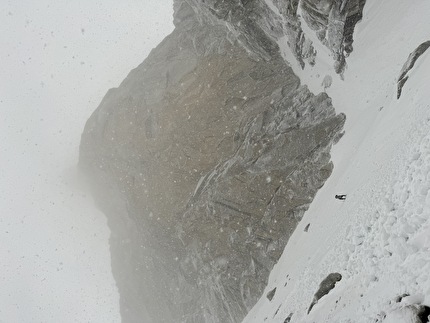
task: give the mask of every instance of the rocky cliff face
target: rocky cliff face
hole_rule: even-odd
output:
[[[178,9],[184,4],[191,6],[202,22],[209,22],[215,24],[226,25],[231,35],[230,38],[237,40],[247,50],[250,55],[265,59],[269,59],[279,50],[273,42],[286,42],[303,69],[306,63],[313,65],[317,53],[311,40],[303,32],[302,25],[303,21],[314,31],[316,36],[330,51],[334,61],[334,68],[338,74],[342,74],[346,66],[346,59],[353,50],[353,34],[356,23],[361,20],[365,0],[233,0],[229,1],[221,0],[176,0],[176,5]]]
[[[110,90],[86,124],[80,148],[80,165],[92,178],[95,194],[101,208],[107,214],[111,231],[112,266],[121,296],[121,313],[124,322],[240,322],[262,293],[268,276],[303,213],[332,170],[329,152],[331,146],[339,137],[346,116],[336,114],[329,97],[324,93],[313,95],[300,81],[280,55],[277,42],[286,34],[299,60],[309,59],[302,49],[311,47],[301,34],[297,12],[299,4],[321,37],[334,52],[344,51],[348,42],[347,22],[355,13],[354,1],[329,1],[320,9],[321,1],[275,1],[269,5],[263,1],[176,0],[175,5],[175,31],[160,44],[139,67],[132,71],[117,89]],[[338,10],[343,13],[344,28],[336,42],[331,35],[332,23],[339,22]]]

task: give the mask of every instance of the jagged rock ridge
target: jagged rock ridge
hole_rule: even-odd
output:
[[[132,71],[117,89],[110,90],[86,124],[80,148],[80,165],[92,177],[99,206],[107,214],[112,232],[111,243],[113,272],[121,295],[121,314],[124,322],[239,322],[260,296],[266,284],[268,275],[309,203],[330,174],[333,166],[330,161],[329,148],[339,137],[346,116],[336,115],[330,99],[325,93],[313,95],[300,81],[280,55],[273,33],[282,31],[279,18],[262,1],[202,2],[175,1],[175,31],[160,44],[139,67]]]
[[[179,7],[185,3],[189,4],[198,15],[212,24],[225,24],[230,32],[230,37],[238,40],[251,55],[268,60],[277,49],[273,41],[287,41],[289,48],[303,69],[307,63],[311,65],[315,64],[316,51],[312,42],[304,33],[302,27],[303,21],[314,31],[319,41],[329,49],[334,61],[334,68],[337,73],[342,74],[346,66],[346,59],[353,50],[353,33],[356,25],[362,18],[365,0],[237,0],[225,1],[221,0],[176,0],[176,7]]]

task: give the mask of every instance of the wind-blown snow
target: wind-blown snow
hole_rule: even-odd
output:
[[[342,81],[332,70],[333,62],[325,48],[313,37],[318,56],[316,65],[301,71],[284,45],[284,55],[305,84],[316,93],[324,90],[323,78],[328,74],[332,79],[332,85],[326,89],[337,111],[346,113],[345,135],[333,149],[334,172],[317,195],[271,274],[265,294],[276,287],[276,294],[271,302],[264,295],[243,322],[283,322],[292,313],[291,322],[373,322],[386,316],[385,322],[406,322],[410,314],[407,304],[430,304],[430,55],[427,51],[420,57],[411,73],[400,100],[396,99],[396,81],[401,69],[409,54],[421,43],[430,39],[430,2],[422,0],[406,1],[395,0],[389,1],[367,0],[363,20],[357,25],[354,37],[354,51],[347,60],[348,66]],[[339,272],[344,277],[329,294],[323,297],[307,316],[307,310],[321,281],[331,272]],[[334,199],[334,194],[348,194],[345,203]],[[393,299],[404,294],[410,295],[397,304]],[[302,22],[305,31],[312,39],[312,34]],[[304,233],[304,228],[309,223],[309,231]]]

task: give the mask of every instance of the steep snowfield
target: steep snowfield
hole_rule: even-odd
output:
[[[294,322],[408,322],[411,312],[408,304],[430,304],[430,51],[424,53],[418,60],[404,88],[400,100],[396,99],[396,82],[401,69],[409,54],[421,43],[430,39],[430,2],[425,0],[404,1],[398,0],[387,1],[367,0],[363,21],[358,24],[355,32],[354,51],[348,59],[348,66],[342,81],[332,70],[332,60],[323,46],[318,46],[318,60],[315,66],[302,71],[292,62],[295,71],[314,93],[324,91],[323,80],[332,78],[332,85],[326,89],[338,112],[347,113],[345,135],[333,149],[334,172],[316,197],[288,244],[280,260],[271,273],[266,292],[243,322],[288,322],[287,316]],[[320,282],[332,272],[339,272],[344,277],[327,296],[323,296],[308,315],[307,311]],[[334,194],[348,194],[345,202],[334,199]],[[270,302],[265,295],[276,287],[274,298]],[[294,63],[290,53],[284,48],[285,58]],[[411,295],[398,302],[393,301],[403,294]],[[308,35],[312,37],[312,33],[304,28]],[[308,232],[303,231],[310,224]]]

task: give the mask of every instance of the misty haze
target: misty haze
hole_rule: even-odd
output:
[[[0,84],[0,256],[0,322],[248,323],[331,322],[425,323],[430,321],[430,48],[430,1],[326,0],[229,0],[19,1],[2,0]]]

